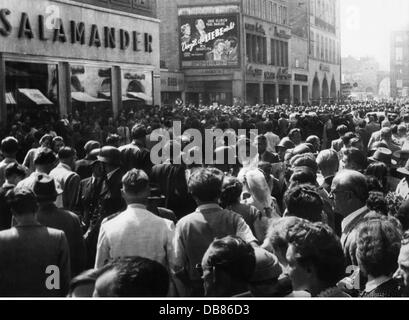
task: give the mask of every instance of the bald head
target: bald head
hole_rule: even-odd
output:
[[[337,172],[339,168],[339,160],[338,155],[336,151],[332,149],[328,149],[320,152],[316,160],[319,168],[321,172],[324,177],[334,176]]]
[[[344,170],[337,174],[333,181],[331,192],[334,197],[334,207],[335,211],[339,213],[345,217],[359,209],[365,206],[366,202],[368,198],[368,188],[365,176],[357,171],[348,170]]]
[[[356,197],[363,202],[366,202],[368,195],[368,188],[366,180],[366,177],[362,174],[356,171],[352,170],[344,170],[338,173],[334,179],[334,183],[335,183],[341,188],[345,191],[349,191],[353,192]]]

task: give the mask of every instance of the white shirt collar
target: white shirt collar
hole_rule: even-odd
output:
[[[211,204],[204,204],[197,207],[197,211],[200,211],[214,209],[218,209],[222,210],[222,209],[218,204],[214,203],[209,203]]]
[[[345,230],[351,222],[355,219],[361,214],[367,210],[367,207],[365,206],[360,209],[347,216],[342,222],[342,232],[344,233]]]
[[[147,210],[147,209],[146,205],[140,204],[129,204],[128,207],[128,209],[140,209]]]
[[[374,290],[383,284],[391,280],[391,277],[386,276],[382,276],[367,282],[365,289],[365,292],[368,293],[372,292]]]
[[[72,171],[71,167],[66,164],[65,164],[61,162],[60,162],[57,167],[67,169],[65,170]]]

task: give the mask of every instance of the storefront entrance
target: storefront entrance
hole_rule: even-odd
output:
[[[211,105],[217,103],[223,105],[233,105],[232,81],[207,81],[205,82],[199,82],[191,83],[191,88],[187,87],[186,100],[186,104],[203,105]],[[189,89],[193,89],[198,92],[189,92]]]
[[[289,104],[290,102],[291,97],[290,96],[290,85],[279,85],[279,103],[282,104]]]
[[[264,84],[264,104],[271,105],[275,105],[276,101],[276,94],[275,89],[276,91],[276,86],[273,84]]]
[[[246,90],[247,104],[251,105],[255,105],[259,103],[260,103],[260,86],[259,84],[255,84],[249,83],[247,84],[246,85]]]

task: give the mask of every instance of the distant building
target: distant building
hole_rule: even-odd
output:
[[[310,0],[309,17],[310,27],[309,66],[310,88],[310,96],[312,103],[332,103],[338,100],[340,96],[341,82],[341,65],[340,12],[340,0]]]
[[[320,104],[332,103],[340,99],[341,83],[340,34],[340,0],[289,0],[289,9],[292,32],[290,57],[293,79],[294,103],[298,100],[302,102],[307,101],[314,104]]]
[[[291,102],[292,96],[290,61],[290,44],[291,32],[289,20],[288,1],[233,0],[228,2],[221,0],[158,0],[158,17],[161,21],[161,30],[160,28],[162,100],[172,101],[175,97],[181,97],[186,103],[203,104],[210,104],[214,103],[227,104],[246,102],[250,104],[263,103],[271,104]],[[173,92],[168,82],[174,85]]]
[[[158,17],[161,21],[160,45],[161,49],[161,64],[162,102],[180,97],[187,103],[201,104],[245,102],[249,104],[306,103],[328,103],[336,101],[339,97],[341,85],[340,50],[340,0],[234,0],[230,1],[216,0],[158,0]]]
[[[344,83],[348,83],[357,84],[353,91],[356,92],[364,92],[372,94],[378,94],[378,84],[379,64],[374,58],[370,57],[355,58],[351,56],[347,56],[349,57],[342,58],[342,77]]]
[[[391,40],[391,54],[390,69],[391,97],[397,99],[409,99],[409,28],[405,31],[397,31],[392,33]]]

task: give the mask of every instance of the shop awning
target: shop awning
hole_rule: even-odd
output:
[[[109,92],[99,92],[99,95],[107,99],[111,99],[111,93]],[[122,96],[122,101],[136,101],[136,99],[131,98],[124,96]]]
[[[136,98],[147,102],[152,100],[152,97],[149,96],[144,93],[140,92],[128,92],[127,95],[133,98]]]
[[[111,99],[111,93],[109,92],[104,92],[100,91],[99,93],[98,91],[98,94],[106,99]]]
[[[6,93],[6,104],[12,104],[16,105],[17,103],[12,93]]]
[[[53,105],[53,103],[47,98],[44,95],[40,90],[36,89],[18,89],[18,91],[29,99],[37,105]]]
[[[105,102],[109,100],[103,99],[95,98],[83,92],[72,92],[71,95],[72,99],[73,99],[79,102],[90,103]]]

